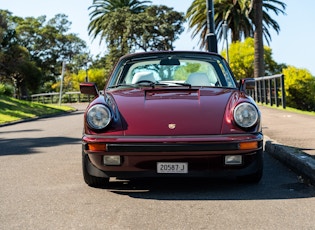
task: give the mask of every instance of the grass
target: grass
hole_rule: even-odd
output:
[[[62,106],[50,104],[43,104],[39,103],[20,100],[10,97],[0,95],[0,124],[11,123],[9,122],[19,121],[25,119],[38,117],[47,115],[58,114],[74,110],[74,108],[67,106]]]
[[[308,115],[315,116],[315,111],[306,111],[295,109],[296,108],[286,107],[285,109],[281,106],[277,107],[276,105],[272,105],[272,106],[268,104],[258,103],[256,104],[267,107],[281,110],[285,111],[294,112],[299,114],[303,114]]]

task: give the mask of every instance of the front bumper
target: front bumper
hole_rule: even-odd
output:
[[[260,132],[255,134],[215,136],[202,136],[152,137],[145,136],[143,137],[131,137],[117,136],[109,137],[90,135],[84,135],[82,140],[83,146],[83,154],[88,154],[89,159],[87,168],[90,174],[99,177],[114,177],[123,178],[146,177],[203,177],[242,176],[252,174],[258,171],[262,168],[263,154],[263,136]],[[184,162],[188,163],[188,174],[157,174],[157,162]],[[117,166],[108,166],[103,164],[103,155],[117,155],[121,157],[122,161],[121,165]],[[224,160],[226,155],[242,155],[242,164],[236,165],[225,165]],[[248,149],[240,149],[240,143],[245,143],[248,142],[257,142],[257,147]],[[93,150],[89,148],[89,144],[101,144],[101,149]]]

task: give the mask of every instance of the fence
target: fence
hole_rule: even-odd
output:
[[[255,80],[255,89],[248,92],[254,99],[256,102],[273,105],[275,104],[278,108],[280,103],[281,103],[282,107],[286,109],[286,100],[284,82],[284,75],[282,74],[276,74],[278,75],[266,76],[253,79]]]
[[[67,92],[62,95],[62,103],[68,103],[85,102],[89,102],[90,100],[90,95],[86,95],[82,94],[79,92]],[[31,100],[34,101],[42,103],[52,103],[50,104],[58,103],[60,94],[56,92],[54,93],[47,93],[35,94],[31,95]]]

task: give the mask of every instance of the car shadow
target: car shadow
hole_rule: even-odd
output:
[[[278,199],[288,199],[309,198],[315,196],[315,188],[309,184],[305,183],[294,173],[267,154],[265,154],[265,170],[262,180],[256,184],[239,183],[235,180],[230,178],[216,179],[144,179],[122,180],[115,180],[111,181],[105,190],[113,193],[138,199],[171,200],[255,200]]]

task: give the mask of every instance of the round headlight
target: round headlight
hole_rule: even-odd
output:
[[[237,105],[234,110],[234,119],[235,121],[240,127],[247,128],[251,127],[256,124],[256,123],[258,119],[258,112],[254,105],[253,105],[249,103],[242,103],[238,105]]]
[[[110,122],[112,117],[110,110],[104,105],[98,104],[89,109],[86,115],[86,119],[88,124],[90,128],[95,129],[101,129],[105,128]]]

